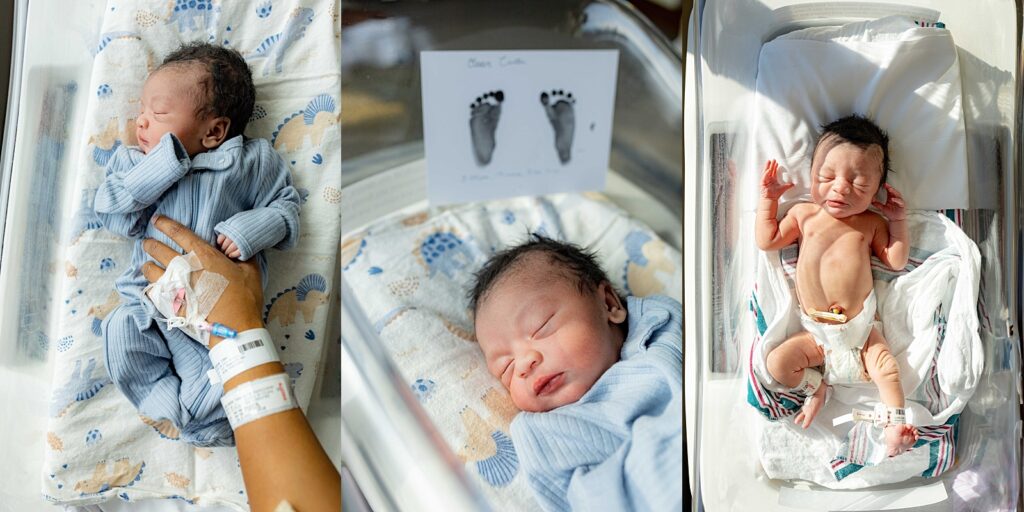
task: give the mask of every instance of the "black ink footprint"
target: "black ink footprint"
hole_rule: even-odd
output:
[[[495,133],[501,112],[501,104],[504,98],[503,92],[499,90],[489,92],[478,97],[471,105],[471,115],[469,123],[474,154],[477,164],[481,166],[487,165],[491,160],[495,146]]]
[[[553,90],[549,93],[544,91],[540,96],[540,100],[544,107],[555,134],[555,146],[562,164],[568,163],[571,158],[571,150],[575,127],[575,119],[574,108],[575,100],[569,91]]]

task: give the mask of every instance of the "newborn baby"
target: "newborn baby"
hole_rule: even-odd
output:
[[[901,195],[885,182],[889,167],[888,138],[880,128],[864,117],[852,115],[827,124],[814,150],[811,167],[811,202],[794,205],[781,220],[777,221],[778,199],[793,184],[783,185],[777,182],[778,163],[769,161],[763,174],[755,231],[757,246],[763,250],[777,250],[800,240],[796,274],[796,291],[801,310],[801,324],[805,330],[790,337],[767,355],[767,370],[777,382],[808,398],[795,420],[807,429],[825,402],[827,386],[822,385],[823,375],[817,368],[824,365],[825,381],[830,384],[847,384],[873,381],[886,408],[879,410],[874,422],[883,426],[888,456],[895,456],[912,447],[917,439],[917,429],[906,423],[905,402],[898,365],[875,322],[876,305],[870,259],[872,253],[893,270],[902,270],[907,262],[909,249],[905,207]],[[888,194],[885,204],[873,199],[883,183]],[[875,205],[887,219],[867,209]]]
[[[532,234],[530,241],[495,254],[478,273],[470,298],[477,336],[490,373],[500,380],[521,412],[512,422],[511,434],[530,485],[544,510],[682,510],[682,376],[681,305],[670,297],[620,298],[593,256],[575,246]]]
[[[181,439],[197,445],[233,445],[233,434],[219,401],[223,393],[221,386],[212,387],[205,374],[212,368],[206,347],[177,329],[155,320],[156,308],[143,291],[148,283],[140,269],[150,259],[141,246],[144,238],[154,238],[177,250],[178,246],[148,222],[157,213],[175,219],[209,242],[217,244],[229,257],[245,260],[256,257],[266,286],[267,266],[262,251],[273,246],[283,250],[295,245],[299,234],[299,195],[291,183],[288,167],[265,139],[247,139],[242,135],[254,107],[255,90],[249,69],[238,52],[217,46],[193,42],[171,53],[144,83],[136,126],[139,148],[120,146],[107,165],[105,179],[96,192],[93,208],[106,230],[135,239],[131,264],[115,283],[122,303],[105,317],[102,325],[108,370],[114,383],[142,414],[155,421],[169,419],[181,432]]]

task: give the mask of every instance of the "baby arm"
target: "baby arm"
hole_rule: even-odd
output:
[[[164,193],[187,173],[191,164],[187,151],[176,137],[169,133],[161,138],[158,144],[146,156],[139,151],[122,146],[115,152],[107,166],[105,178],[97,190],[93,206],[94,210],[106,229],[126,237],[139,238],[144,234],[145,227],[154,212],[152,206]]]
[[[884,204],[878,201],[871,202],[888,218],[888,225],[884,222],[880,222],[880,227],[876,229],[872,242],[872,249],[882,262],[894,270],[902,270],[908,261],[909,253],[909,234],[906,222],[906,212],[904,200],[899,192],[890,185],[886,184],[887,200]]]
[[[256,159],[258,167],[252,185],[257,192],[255,207],[251,210],[241,212],[216,225],[215,230],[218,234],[218,244],[223,252],[230,257],[247,260],[259,252],[270,247],[281,249],[288,249],[296,244],[299,233],[299,194],[292,185],[288,169],[279,155],[267,144],[259,144],[258,148],[259,154]]]
[[[761,250],[777,250],[794,242],[798,238],[799,228],[795,216],[789,213],[783,218],[781,222],[777,220],[778,206],[778,200],[784,192],[792,188],[793,184],[779,184],[777,180],[778,164],[775,160],[767,161],[762,177],[761,195],[758,205],[755,228],[755,237],[757,245]]]

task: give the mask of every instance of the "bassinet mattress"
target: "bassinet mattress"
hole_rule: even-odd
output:
[[[327,326],[328,302],[334,294],[336,259],[340,226],[340,129],[340,6],[338,0],[296,0],[268,2],[232,2],[212,0],[109,0],[96,44],[87,50],[95,57],[86,116],[88,138],[79,151],[79,175],[73,178],[77,210],[67,237],[57,340],[53,340],[54,368],[42,490],[44,497],[57,504],[91,504],[115,498],[129,502],[149,498],[172,498],[198,504],[218,503],[235,510],[248,510],[235,448],[197,448],[178,440],[177,429],[167,420],[142,417],[111,383],[105,367],[100,322],[119,302],[112,283],[130,263],[131,241],[104,231],[90,209],[94,191],[103,178],[105,164],[119,145],[135,145],[134,124],[143,80],[167,54],[183,42],[201,40],[238,49],[250,64],[257,92],[255,111],[245,135],[268,139],[291,167],[293,181],[302,196],[299,245],[287,252],[267,251],[270,271],[264,317],[295,386],[295,394],[305,409],[316,382]]]
[[[509,435],[509,424],[518,411],[500,383],[489,374],[474,336],[465,296],[474,272],[495,252],[523,241],[533,231],[595,250],[603,267],[618,290],[637,296],[660,294],[681,299],[681,259],[678,251],[664,243],[657,235],[598,194],[570,194],[463,205],[431,215],[426,212],[403,213],[379,220],[365,229],[345,237],[342,242],[343,275],[402,375],[441,433],[483,491],[501,510],[534,510],[537,506],[520,469],[516,449]]]

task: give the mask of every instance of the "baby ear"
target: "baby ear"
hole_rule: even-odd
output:
[[[203,146],[207,149],[212,149],[218,147],[227,137],[230,127],[231,122],[229,118],[225,117],[217,117],[208,121],[206,132],[203,136],[202,141]]]
[[[599,287],[599,293],[603,298],[605,310],[609,321],[616,324],[623,323],[627,317],[627,310],[621,299],[609,282],[605,281]]]

